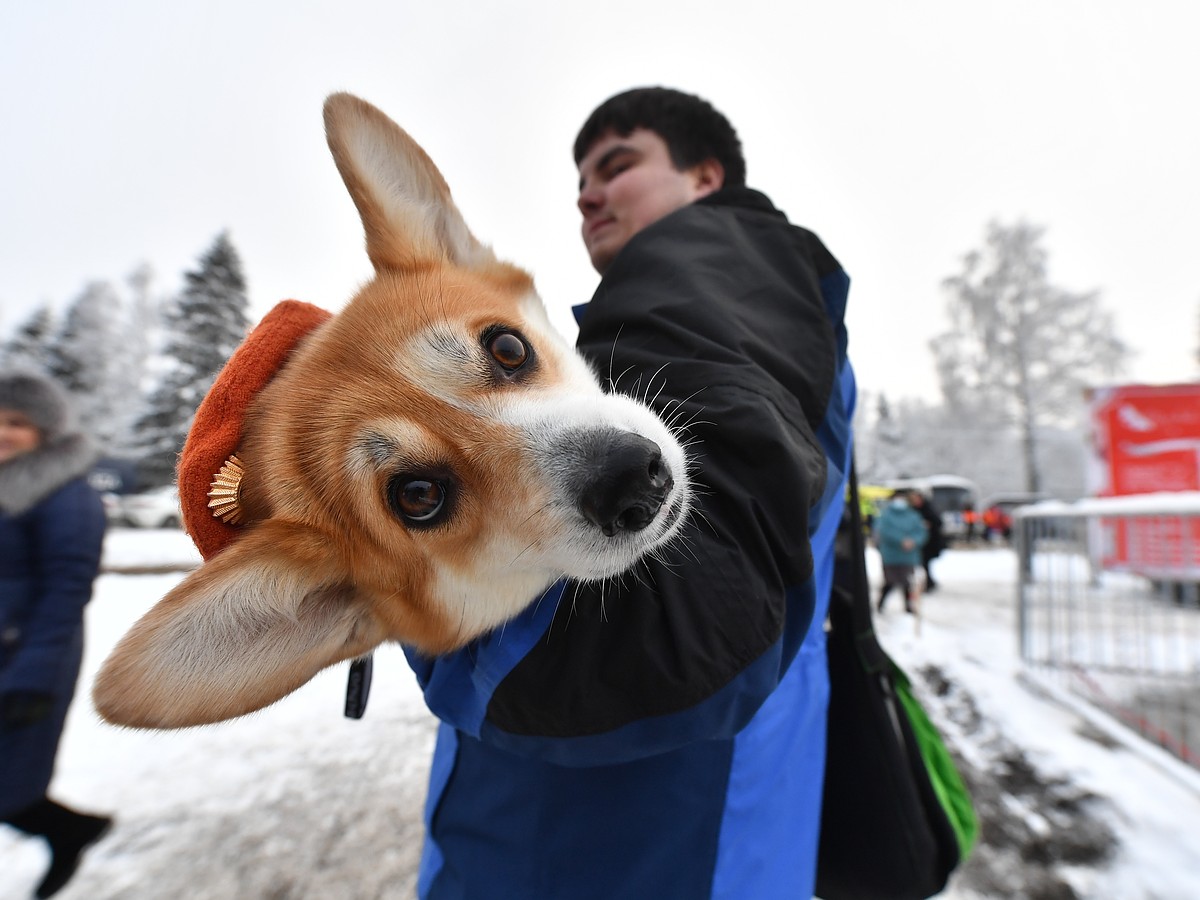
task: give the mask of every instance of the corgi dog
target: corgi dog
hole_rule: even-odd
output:
[[[262,708],[295,690],[329,665],[367,654],[383,641],[400,641],[430,655],[453,651],[518,614],[561,577],[594,581],[619,575],[677,534],[688,512],[691,494],[685,449],[667,424],[639,400],[602,390],[596,373],[551,326],[529,273],[500,260],[469,231],[439,170],[411,137],[374,106],[341,92],[326,99],[323,119],[332,156],[361,217],[374,277],[336,314],[305,337],[287,363],[250,402],[237,451],[245,471],[238,493],[244,523],[233,541],[174,588],[121,639],[98,673],[92,696],[102,718],[119,725],[173,729],[224,720]]]

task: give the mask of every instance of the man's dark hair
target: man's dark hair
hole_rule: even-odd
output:
[[[674,168],[683,171],[709,159],[716,159],[724,168],[724,186],[745,186],[746,167],[739,138],[729,120],[705,100],[697,96],[662,87],[648,87],[629,90],[611,97],[594,110],[582,127],[574,143],[574,157],[577,165],[597,140],[610,131],[624,138],[640,127],[652,131],[665,140]]]

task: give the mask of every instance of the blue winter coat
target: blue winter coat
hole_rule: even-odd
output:
[[[19,690],[51,694],[55,699],[54,713],[36,724],[20,728],[0,727],[0,817],[19,811],[42,798],[49,785],[61,732],[75,689],[83,650],[83,613],[99,568],[105,521],[101,498],[80,475],[54,488],[33,507],[13,515],[0,510],[0,693]]]
[[[849,279],[815,235],[793,226],[758,192],[730,188],[674,213],[637,234],[618,255],[580,319],[579,349],[624,389],[649,397],[666,415],[689,423],[701,505],[681,540],[627,577],[597,585],[557,584],[519,618],[457,653],[432,659],[408,654],[430,707],[442,720],[431,775],[419,894],[428,900],[646,900],[734,900],[808,897],[813,889],[824,763],[828,680],[823,627],[832,577],[832,551],[849,463],[854,381],[845,353],[844,311]]]
[[[908,504],[889,501],[882,510],[876,521],[876,538],[883,565],[918,566],[922,564],[922,548],[927,540],[928,529],[921,514]],[[903,546],[906,539],[912,542],[910,547]]]

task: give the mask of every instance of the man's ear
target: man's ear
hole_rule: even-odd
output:
[[[724,187],[725,171],[723,166],[716,158],[710,158],[693,167],[689,171],[692,177],[694,189],[696,193],[695,200],[711,194]]]

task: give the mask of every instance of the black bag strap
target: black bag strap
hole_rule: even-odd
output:
[[[870,589],[866,566],[866,544],[855,460],[852,456],[849,477],[849,518],[848,553],[838,554],[834,565],[843,570],[835,573],[834,589],[830,607],[831,623],[833,627],[849,628],[854,637],[855,646],[865,671],[871,674],[888,672],[889,660],[875,636],[870,600]]]
[[[914,735],[894,686],[892,662],[880,645],[874,631],[866,562],[866,547],[856,468],[852,459],[847,504],[837,538],[834,584],[830,599],[828,646],[830,692],[824,796],[815,894],[825,900],[920,900],[941,891],[958,860],[956,837],[932,787]]]

